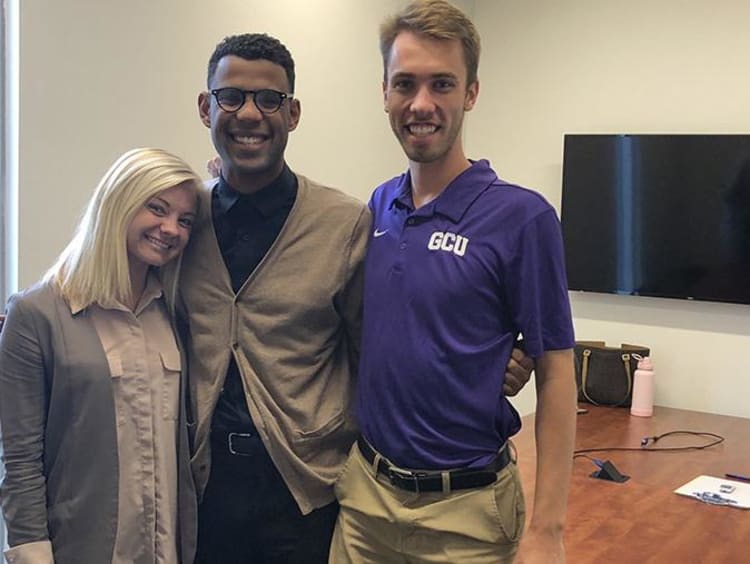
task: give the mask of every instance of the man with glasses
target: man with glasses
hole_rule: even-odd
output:
[[[292,172],[283,159],[289,133],[297,127],[302,109],[294,95],[294,63],[288,50],[277,40],[261,33],[227,37],[216,48],[208,64],[208,88],[198,99],[201,120],[209,129],[220,160],[220,177],[209,183],[182,265],[178,317],[188,350],[194,457],[193,468],[200,497],[198,563],[271,562],[325,563],[338,510],[332,486],[356,437],[351,410],[353,384],[359,353],[363,264],[371,220],[366,206],[353,198]],[[529,371],[514,363],[519,382],[528,381]]]
[[[207,89],[198,96],[199,114],[221,159],[220,177],[210,182],[202,196],[201,212],[181,267],[178,321],[187,346],[193,449],[193,470],[200,498],[198,563],[264,562],[325,562],[338,508],[331,486],[356,435],[350,411],[351,377],[358,354],[362,265],[371,220],[365,206],[354,198],[293,173],[283,160],[288,137],[300,121],[301,103],[293,96],[295,76],[293,57],[279,41],[262,33],[227,37],[215,49],[208,63]]]

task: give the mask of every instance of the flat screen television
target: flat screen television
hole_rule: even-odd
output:
[[[750,304],[750,135],[670,134],[566,134],[564,140],[562,201],[561,217],[570,290]]]

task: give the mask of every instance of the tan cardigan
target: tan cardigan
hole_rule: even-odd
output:
[[[356,435],[351,406],[359,348],[364,257],[371,222],[369,211],[363,203],[334,189],[324,187],[298,175],[299,185],[296,201],[275,243],[235,296],[212,226],[210,187],[202,194],[201,215],[194,228],[190,244],[183,257],[178,310],[188,322],[188,356],[193,428],[193,469],[199,496],[204,492],[210,470],[210,430],[212,415],[233,354],[242,377],[250,414],[269,453],[304,514],[335,500],[332,487]]]

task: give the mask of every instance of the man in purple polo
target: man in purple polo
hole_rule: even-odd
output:
[[[460,142],[464,113],[474,108],[478,95],[479,38],[475,28],[462,12],[443,0],[414,1],[382,25],[380,39],[385,71],[383,93],[392,128],[408,158],[408,171],[378,187],[370,200],[373,224],[366,260],[362,352],[357,388],[357,417],[362,433],[335,487],[341,507],[329,561],[334,562],[510,562],[517,553],[524,562],[564,562],[563,528],[574,441],[576,391],[572,350],[574,342],[559,223],[553,207],[539,194],[500,180],[487,161],[469,161]],[[537,466],[534,512],[523,540],[524,502],[510,439],[520,428],[520,418],[503,393],[502,372],[518,335],[523,334],[526,353],[536,360],[537,409],[536,414]]]

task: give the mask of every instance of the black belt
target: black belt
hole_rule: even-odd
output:
[[[226,448],[232,455],[245,456],[252,456],[258,453],[260,439],[256,433],[247,433],[216,431],[211,431],[212,448],[219,447]]]
[[[468,489],[486,486],[495,482],[497,478],[497,473],[511,462],[511,458],[507,444],[498,453],[496,457],[492,462],[481,468],[461,469],[442,472],[438,471],[414,471],[402,469],[392,465],[384,458],[379,458],[377,465],[377,473],[388,478],[391,484],[398,488],[414,492],[448,492],[452,490]],[[357,441],[358,447],[364,458],[372,465],[375,460],[377,453],[363,437],[359,437]]]

